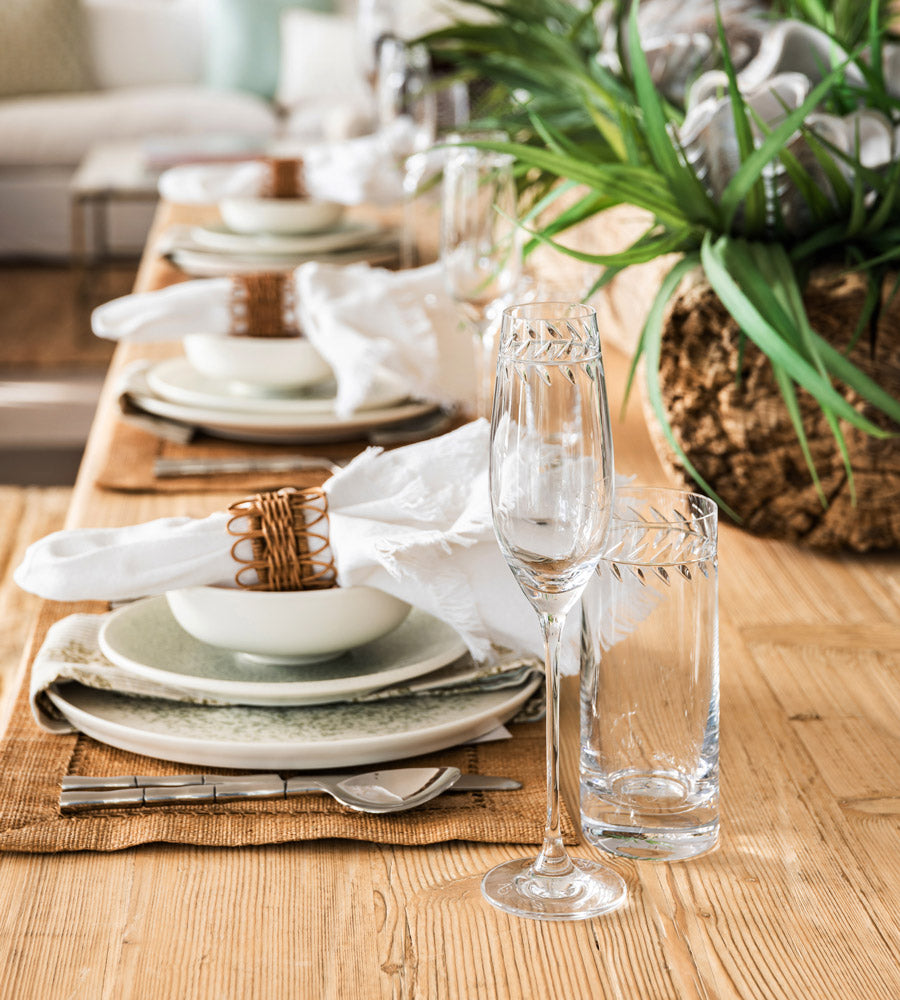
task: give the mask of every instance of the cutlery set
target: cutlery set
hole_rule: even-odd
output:
[[[316,792],[327,793],[348,808],[371,813],[391,813],[412,809],[447,791],[463,792],[516,790],[522,787],[521,782],[506,777],[463,774],[456,767],[388,769],[356,774],[305,775],[284,779],[277,774],[220,775],[200,774],[160,776],[114,776],[110,777],[68,776],[63,778],[59,805],[64,813],[91,809],[172,804],[281,799]]]
[[[154,474],[159,480],[193,476],[208,476],[253,473],[284,473],[296,471],[323,470],[333,474],[348,464],[349,460],[298,454],[226,458],[192,458],[174,459],[158,458],[154,464]],[[369,444],[386,446],[411,443],[433,437],[449,428],[455,416],[453,408],[443,408],[414,421],[369,431],[366,437]]]

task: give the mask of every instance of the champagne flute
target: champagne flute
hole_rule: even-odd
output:
[[[507,308],[503,313],[491,429],[490,480],[493,521],[500,548],[517,582],[538,614],[544,636],[547,702],[547,805],[544,843],[537,859],[519,859],[499,865],[485,875],[481,890],[490,903],[513,915],[550,920],[586,919],[609,911],[625,902],[625,884],[617,874],[592,861],[569,858],[561,837],[558,782],[559,714],[558,662],[561,636],[567,613],[576,604],[600,558],[611,515],[614,483],[613,455],[603,367],[595,309],[589,306],[564,303],[535,303]]]
[[[514,158],[509,155],[487,152],[472,148],[463,148],[445,164],[442,192],[441,239],[440,255],[447,288],[459,308],[463,324],[471,331],[476,363],[476,416],[488,416],[490,393],[490,358],[496,317],[502,307],[509,304],[521,278],[521,243],[516,216],[517,194],[513,170]]]

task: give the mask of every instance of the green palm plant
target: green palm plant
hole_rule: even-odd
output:
[[[692,477],[711,495],[716,495],[681,449],[666,418],[658,377],[663,321],[667,303],[688,273],[699,267],[740,330],[767,356],[823,503],[825,499],[807,441],[797,394],[801,387],[819,404],[841,453],[852,490],[853,477],[842,422],[878,439],[895,433],[865,417],[835,388],[840,383],[900,425],[900,402],[815,331],[804,309],[803,290],[813,268],[826,263],[865,274],[869,291],[854,342],[877,315],[884,282],[900,256],[900,160],[872,170],[808,124],[812,112],[874,109],[895,125],[900,118],[900,104],[887,90],[881,71],[881,46],[888,16],[884,2],[783,0],[778,11],[816,25],[852,54],[823,70],[822,78],[794,108],[786,105],[769,125],[740,90],[721,21],[718,26],[720,59],[741,163],[716,197],[704,182],[680,136],[685,111],[660,96],[642,47],[635,2],[628,13],[619,9],[619,72],[596,58],[602,44],[594,15],[602,0],[577,5],[556,0],[466,0],[492,15],[491,23],[459,23],[426,39],[434,52],[460,75],[494,81],[481,124],[506,129],[510,141],[478,144],[516,155],[531,202],[529,251],[544,243],[602,270],[591,295],[627,267],[674,254],[676,259],[656,293],[640,336],[629,379],[629,390],[640,358],[646,361],[648,397],[667,439]],[[643,209],[650,221],[641,237],[615,254],[594,255],[566,248],[562,236],[569,227],[623,204]],[[774,176],[802,195],[806,223],[799,229],[785,218],[773,193]],[[576,184],[586,190],[576,202],[554,213],[557,198]]]
[[[797,19],[815,26],[836,40],[847,50],[852,50],[870,40],[870,31],[874,26],[879,32],[888,25],[892,16],[891,4],[879,3],[876,13],[878,17],[873,21],[871,17],[871,6],[859,0],[832,0],[828,2],[821,0],[776,0],[772,5],[772,12],[779,16]]]

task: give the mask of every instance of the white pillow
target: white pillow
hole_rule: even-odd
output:
[[[451,0],[391,0],[391,16],[394,33],[406,40],[413,39],[430,32],[442,29],[460,20],[472,23],[486,23],[496,19],[490,10]]]
[[[201,12],[198,0],[82,0],[95,78],[98,88],[105,89],[138,86],[195,84],[203,78],[203,38]]]
[[[355,23],[352,17],[311,11],[300,7],[284,10],[280,19],[281,47],[276,102],[287,108],[322,101],[333,105],[337,100],[344,99],[350,104],[357,104],[366,98],[368,89],[357,64]]]

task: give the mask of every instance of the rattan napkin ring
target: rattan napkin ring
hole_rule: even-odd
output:
[[[304,163],[302,158],[266,158],[264,162],[267,169],[261,192],[264,197],[277,198],[306,198],[310,196],[305,182]]]
[[[283,273],[260,273],[232,276],[229,303],[230,322],[229,336],[269,338],[302,337],[297,318],[297,306],[292,275]]]
[[[235,575],[235,581],[239,587],[250,590],[287,591],[330,588],[336,586],[336,568],[330,551],[327,494],[319,487],[302,488],[287,487],[274,491],[264,492],[241,500],[229,506],[228,511],[233,515],[227,525],[228,533],[236,538],[231,549],[232,558],[241,565]],[[236,550],[243,540],[251,543],[252,559],[238,557]],[[245,521],[242,531],[235,528],[238,521]]]

